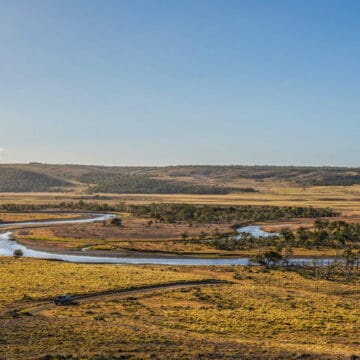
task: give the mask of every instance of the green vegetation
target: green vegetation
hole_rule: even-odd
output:
[[[280,220],[295,218],[305,218],[334,217],[339,215],[339,213],[329,208],[298,207],[292,206],[253,206],[249,205],[229,206],[196,205],[186,204],[156,203],[140,205],[126,204],[121,203],[114,205],[110,205],[106,203],[89,203],[82,201],[77,202],[64,202],[56,205],[44,204],[39,205],[17,204],[4,204],[0,205],[0,210],[17,211],[52,210],[102,212],[127,212],[137,217],[147,217],[155,219],[161,222],[166,222],[171,223],[180,221],[199,223],[233,223],[234,225],[250,223],[259,221]]]
[[[16,258],[22,257],[23,255],[23,251],[20,249],[15,249],[13,253],[13,256]]]
[[[281,229],[280,233],[270,237],[255,237],[250,234],[245,233],[240,237],[216,238],[211,243],[216,249],[227,250],[237,250],[254,249],[267,250],[272,248],[280,251],[284,249],[299,248],[314,249],[327,248],[336,249],[340,252],[347,253],[349,262],[351,257],[356,260],[360,255],[360,224],[353,224],[342,221],[335,221],[331,222],[323,219],[316,219],[312,231],[301,226],[294,234],[290,229],[286,228]]]
[[[317,219],[314,223],[314,230],[311,231],[301,226],[294,235],[290,230],[287,230],[288,236],[289,242],[305,246],[325,246],[338,248],[339,247],[351,245],[360,246],[360,224],[357,223],[353,224],[347,223],[343,221],[336,221],[332,222],[325,220]]]
[[[245,205],[235,206],[205,206],[185,204],[167,204],[163,203],[155,204],[147,205],[129,205],[125,208],[134,215],[141,217],[150,217],[165,222],[172,222],[181,221],[201,223],[225,223],[242,224],[260,221],[281,220],[295,218],[306,218],[329,217],[337,216],[339,213],[327,208],[298,207],[258,206]]]

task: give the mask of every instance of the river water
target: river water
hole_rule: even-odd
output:
[[[0,234],[0,256],[13,256],[14,250],[19,249],[23,252],[23,256],[34,258],[58,260],[76,263],[97,263],[120,264],[148,264],[171,265],[250,265],[252,264],[249,258],[202,258],[180,257],[134,257],[130,256],[116,257],[104,257],[80,255],[73,255],[52,253],[34,250],[24,246],[12,239],[12,232],[8,231]],[[88,218],[81,219],[40,221],[33,222],[11,223],[6,223],[0,224],[0,228],[15,226],[18,228],[25,228],[30,226],[39,225],[71,224],[80,223],[90,223],[100,221],[108,220],[116,216],[112,214],[90,214]],[[237,229],[241,237],[241,233],[251,233],[254,237],[265,236],[271,236],[272,234],[262,231],[259,226],[254,225]],[[297,259],[290,260],[294,263],[302,264],[311,263],[313,259]],[[323,259],[326,264],[331,259]]]

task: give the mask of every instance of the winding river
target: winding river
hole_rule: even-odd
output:
[[[20,249],[26,257],[45,259],[57,260],[76,263],[97,263],[120,264],[147,264],[170,265],[250,265],[252,264],[249,258],[202,258],[180,257],[134,257],[130,256],[116,257],[106,257],[79,255],[73,255],[52,253],[34,250],[24,246],[12,239],[12,232],[8,231],[0,234],[0,256],[12,256],[15,249]],[[84,223],[90,223],[100,221],[108,220],[116,216],[112,214],[87,214],[89,217],[81,219],[56,220],[29,222],[11,223],[4,223],[0,224],[0,228],[7,228],[15,225],[17,229],[24,228],[36,225],[50,225]],[[250,233],[256,237],[263,236],[269,236],[272,234],[262,231],[259,226],[254,225],[237,229],[241,237],[241,233]],[[293,258],[292,263],[302,264],[311,263],[314,259],[307,259]],[[332,259],[323,259],[323,263],[328,263]]]

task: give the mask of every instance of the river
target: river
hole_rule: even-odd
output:
[[[79,255],[60,254],[34,250],[24,246],[12,239],[12,232],[8,231],[0,234],[0,256],[12,256],[15,249],[20,249],[25,257],[57,260],[76,263],[97,263],[120,264],[147,264],[170,265],[252,265],[250,259],[245,257],[237,258],[213,258],[169,257],[134,257],[130,256],[126,257],[106,257]],[[4,223],[0,224],[0,228],[12,226],[16,226],[17,229],[24,228],[36,225],[51,225],[64,224],[87,223],[108,220],[116,216],[112,214],[87,214],[89,217],[81,219],[56,220],[14,223]],[[256,237],[263,236],[270,236],[271,234],[263,231],[259,226],[254,225],[237,229],[241,237],[241,233],[250,233]],[[311,263],[313,259],[305,259],[293,258],[292,263],[302,264]],[[322,259],[326,263],[332,260],[329,259]]]

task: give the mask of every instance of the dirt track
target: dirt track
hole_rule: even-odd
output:
[[[80,301],[85,302],[96,301],[106,299],[116,298],[120,296],[123,297],[149,292],[189,288],[199,287],[211,285],[231,284],[230,282],[222,280],[210,279],[208,280],[168,283],[157,285],[152,285],[139,287],[130,289],[116,290],[105,292],[93,293],[73,296],[75,303]],[[45,300],[33,301],[17,303],[10,305],[5,311],[0,314],[1,317],[28,315],[36,315],[45,310],[48,310],[56,307],[51,298]]]

